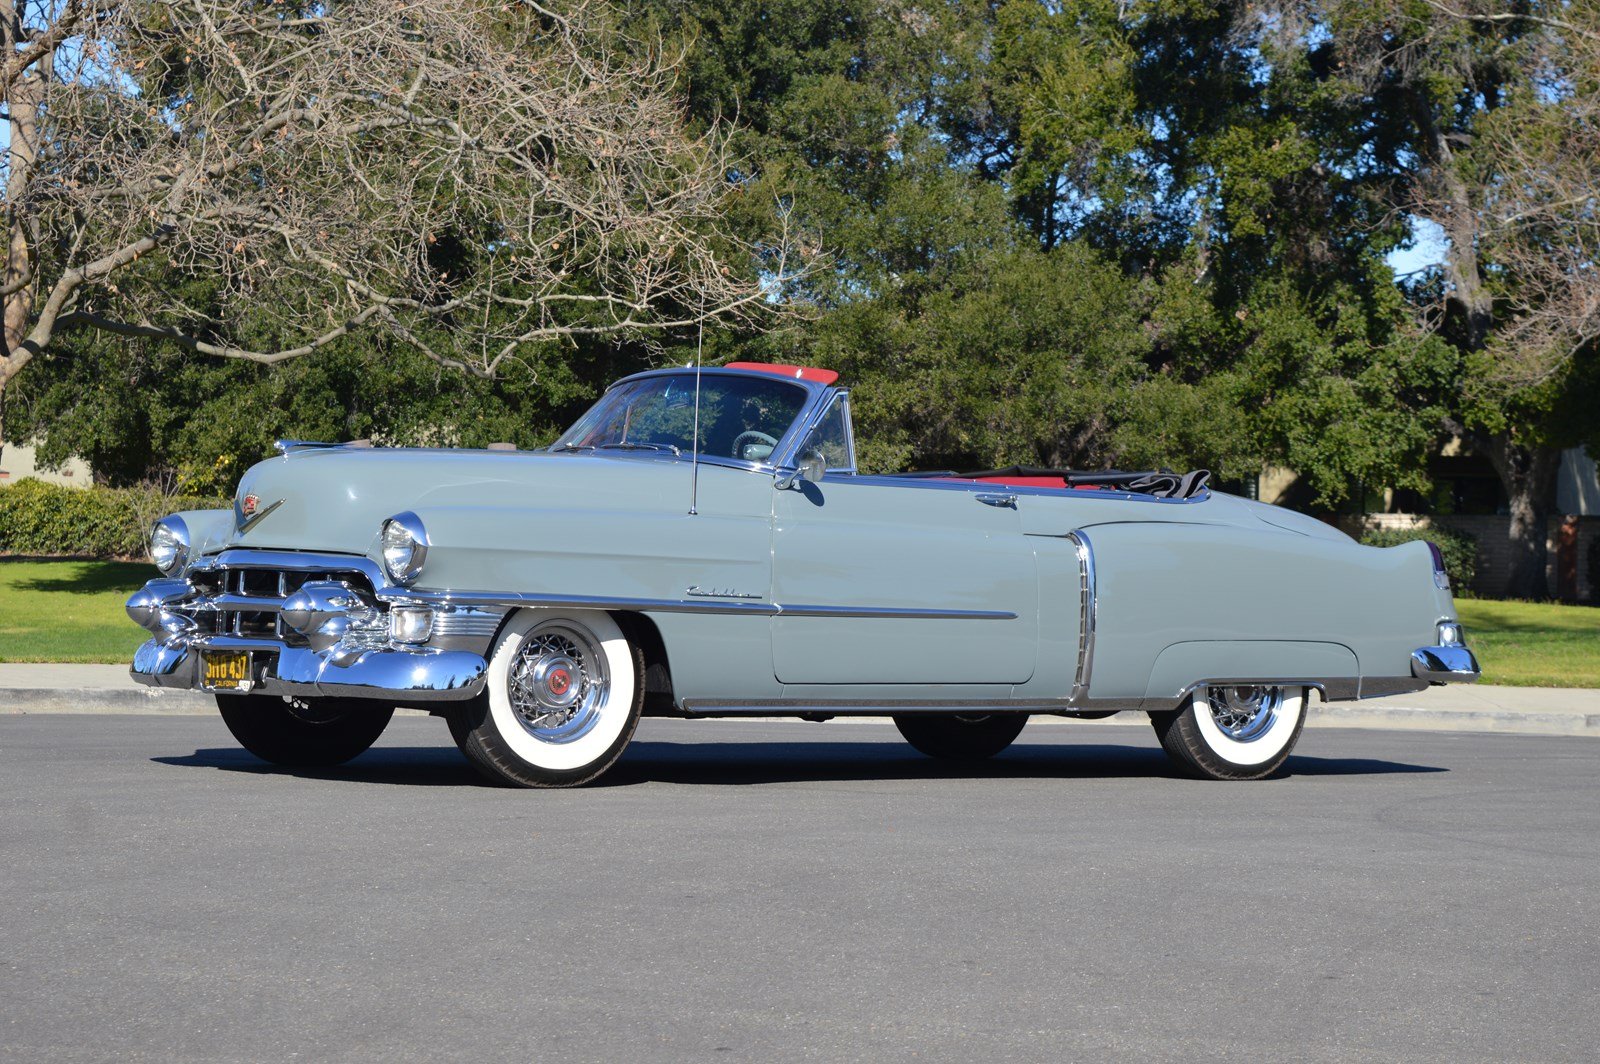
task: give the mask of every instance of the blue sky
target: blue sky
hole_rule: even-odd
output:
[[[1407,246],[1396,250],[1387,256],[1387,260],[1398,276],[1414,272],[1442,263],[1447,246],[1445,235],[1441,227],[1430,221],[1411,218],[1412,242]]]

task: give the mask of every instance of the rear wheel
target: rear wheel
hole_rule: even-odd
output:
[[[1198,688],[1181,709],[1151,714],[1152,723],[1165,751],[1180,770],[1197,778],[1223,780],[1262,779],[1279,769],[1289,756],[1303,728],[1307,689],[1302,687],[1229,685]]]
[[[494,782],[522,787],[562,787],[579,785],[598,777],[618,759],[636,729],[643,703],[643,661],[639,650],[630,644],[610,615],[600,611],[527,610],[515,615],[505,626],[490,656],[486,691],[452,713],[451,732],[461,750],[481,773]]]
[[[368,700],[323,697],[305,698],[264,695],[216,695],[220,715],[237,741],[249,752],[267,762],[292,767],[325,767],[345,763],[367,750],[381,735],[392,717],[395,708]]]
[[[978,761],[992,757],[1010,746],[1027,722],[1025,713],[998,714],[900,715],[893,718],[895,725],[906,740],[921,753],[940,759],[962,761]]]

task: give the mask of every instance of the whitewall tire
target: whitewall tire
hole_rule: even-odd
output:
[[[1193,777],[1222,780],[1260,779],[1278,770],[1288,758],[1303,728],[1308,692],[1304,686],[1225,686],[1199,687],[1179,710],[1151,713],[1152,722],[1164,749],[1177,767]]]
[[[510,618],[497,638],[489,659],[485,692],[459,710],[451,726],[461,750],[480,772],[495,782],[526,787],[572,787],[597,778],[618,759],[636,729],[643,701],[643,660],[608,613],[590,610],[523,610]]]

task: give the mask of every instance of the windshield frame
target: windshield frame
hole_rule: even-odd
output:
[[[704,367],[699,371],[704,379],[712,376],[777,381],[805,390],[806,398],[768,458],[759,461],[702,453],[697,456],[700,463],[764,472],[772,472],[792,466],[793,452],[803,441],[839,390],[834,386],[787,376],[740,369],[734,370],[721,367]],[[613,382],[599,398],[565,429],[546,451],[557,454],[603,454],[609,457],[680,462],[690,462],[694,456],[689,449],[675,455],[666,451],[607,449],[557,450],[572,431],[615,388],[645,379],[669,376],[686,376],[692,379],[696,371],[692,366],[648,371],[631,375]]]

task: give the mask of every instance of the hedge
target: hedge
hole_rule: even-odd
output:
[[[143,557],[149,524],[165,514],[184,510],[230,507],[229,500],[167,495],[152,489],[123,489],[68,487],[28,478],[0,489],[0,552],[28,555],[53,555],[116,558]]]
[[[1458,594],[1470,588],[1475,577],[1477,565],[1477,542],[1475,537],[1467,533],[1438,527],[1403,529],[1372,529],[1361,535],[1360,542],[1368,546],[1389,547],[1412,541],[1431,541],[1440,548],[1453,590]]]

